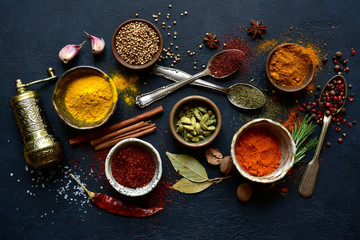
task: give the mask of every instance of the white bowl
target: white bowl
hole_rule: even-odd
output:
[[[269,119],[260,118],[251,121],[242,126],[235,134],[232,140],[231,145],[231,154],[233,162],[240,174],[247,179],[255,182],[264,183],[271,183],[279,180],[284,177],[291,168],[293,166],[296,152],[295,144],[288,130],[284,126],[279,123]],[[276,170],[270,174],[265,176],[256,176],[252,175],[243,169],[238,162],[236,158],[235,151],[235,145],[238,138],[241,138],[241,136],[244,132],[255,128],[265,128],[278,140],[281,152],[281,157],[280,164]]]
[[[139,139],[135,138],[130,138],[121,141],[111,148],[111,149],[107,156],[105,163],[105,173],[108,180],[111,186],[120,193],[127,196],[132,197],[142,196],[148,193],[154,189],[160,180],[162,175],[162,162],[159,154],[157,150],[149,143]],[[153,177],[150,182],[146,185],[142,187],[138,188],[129,188],[122,185],[117,182],[113,176],[111,168],[112,162],[113,157],[116,155],[119,150],[129,145],[134,145],[138,145],[144,148],[150,152],[155,162],[155,172]]]

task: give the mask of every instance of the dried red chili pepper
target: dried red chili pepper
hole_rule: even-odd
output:
[[[92,202],[100,208],[109,212],[120,215],[124,216],[135,217],[145,217],[153,215],[158,212],[162,210],[164,208],[159,207],[147,208],[143,208],[126,203],[102,193],[98,193],[92,192],[87,189],[77,180],[73,174],[69,174],[86,192],[90,198]]]

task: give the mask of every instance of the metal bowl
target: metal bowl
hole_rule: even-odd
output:
[[[301,45],[293,43],[286,43],[278,46],[271,51],[268,56],[266,62],[266,67],[265,65],[266,70],[266,74],[271,84],[276,88],[284,92],[288,92],[290,93],[299,91],[307,87],[312,80],[314,76],[315,70],[314,64],[312,60],[310,58],[311,64],[312,62],[311,67],[308,72],[307,72],[305,77],[299,85],[293,87],[283,86],[275,82],[272,78],[270,74],[270,62],[274,54],[281,48],[285,48],[290,46],[294,46],[294,45],[302,47]]]
[[[154,65],[157,62],[161,55],[163,48],[163,39],[161,33],[157,27],[155,25],[148,21],[143,19],[130,19],[130,20],[123,22],[115,31],[112,38],[112,51],[114,56],[119,63],[123,66],[129,69],[134,70],[142,70],[147,69]],[[134,22],[141,22],[146,24],[155,31],[157,35],[159,38],[159,47],[158,52],[154,55],[152,59],[144,64],[140,65],[136,64],[130,64],[123,60],[118,53],[116,49],[116,37],[121,28],[128,24]]]
[[[99,69],[91,66],[79,66],[71,69],[65,72],[57,82],[55,89],[52,96],[52,101],[56,112],[61,119],[68,125],[74,128],[79,129],[92,129],[100,126],[104,124],[113,114],[115,110],[118,97],[116,87],[111,78],[105,73]],[[67,109],[65,103],[65,96],[68,85],[73,81],[80,78],[88,76],[95,76],[99,76],[103,78],[109,82],[110,87],[112,91],[112,103],[110,107],[105,116],[101,119],[95,122],[89,122],[80,120],[73,117],[71,113]]]
[[[169,121],[170,129],[172,134],[178,142],[185,146],[192,148],[198,148],[207,146],[215,140],[219,133],[221,128],[222,122],[220,110],[218,108],[211,100],[202,96],[198,96],[189,96],[182,99],[175,104],[170,114]],[[181,135],[176,132],[176,124],[178,120],[178,116],[180,112],[184,107],[194,105],[201,105],[199,104],[205,105],[215,113],[217,118],[216,126],[216,130],[210,135],[204,139],[196,143],[194,142],[187,142]]]
[[[131,197],[135,197],[142,196],[148,193],[154,189],[160,180],[162,175],[162,163],[161,158],[157,150],[149,143],[139,139],[135,138],[130,138],[121,141],[112,147],[106,158],[105,163],[105,173],[108,180],[110,184],[115,190],[124,195]],[[112,161],[117,152],[128,145],[138,145],[144,148],[150,152],[155,162],[155,166],[156,166],[154,175],[152,179],[146,186],[138,188],[129,188],[122,185],[118,183],[115,179],[112,174],[112,168],[111,170]]]
[[[284,126],[279,123],[269,119],[260,118],[249,122],[244,125],[237,131],[233,137],[231,144],[231,154],[233,162],[240,174],[247,179],[255,182],[264,183],[269,183],[277,181],[284,177],[291,168],[293,166],[296,152],[295,144],[288,130]],[[264,176],[256,176],[252,175],[246,171],[242,168],[237,160],[235,152],[235,145],[238,139],[241,138],[242,134],[247,131],[255,128],[265,128],[278,140],[281,151],[281,158],[279,167],[275,171],[268,175]]]

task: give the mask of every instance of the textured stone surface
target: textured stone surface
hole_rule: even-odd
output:
[[[215,51],[197,48],[208,31],[219,36],[240,31],[235,24],[247,27],[251,19],[260,20],[269,28],[264,35],[264,39],[312,40],[322,46],[326,43],[323,53],[329,54],[329,60],[338,49],[349,58],[350,73],[343,73],[353,87],[349,92],[355,92],[355,102],[346,105],[352,120],[360,120],[356,100],[359,95],[360,57],[359,37],[360,19],[359,15],[360,3],[356,1],[241,1],[229,0],[171,1],[172,8],[167,7],[170,1],[128,1],[122,0],[94,1],[23,1],[2,1],[0,12],[1,31],[0,46],[0,95],[2,102],[0,106],[2,133],[0,137],[1,154],[0,175],[0,239],[232,239],[356,239],[360,233],[360,200],[359,126],[355,125],[350,129],[342,126],[347,136],[340,145],[336,141],[340,134],[330,127],[325,141],[332,141],[332,147],[322,152],[319,176],[314,195],[311,199],[303,199],[297,193],[300,174],[286,184],[289,190],[284,198],[278,190],[267,190],[268,186],[255,185],[253,198],[245,204],[240,203],[236,197],[236,187],[245,180],[237,174],[197,195],[176,195],[163,211],[151,218],[139,219],[121,217],[100,210],[86,199],[85,194],[74,195],[74,184],[63,169],[67,166],[85,182],[91,190],[104,192],[116,196],[107,183],[95,182],[87,171],[94,152],[87,147],[72,148],[65,143],[65,156],[60,171],[51,181],[43,182],[36,180],[36,176],[26,169],[22,151],[23,143],[8,101],[15,94],[14,83],[18,77],[27,82],[46,77],[46,69],[51,66],[59,77],[69,68],[80,65],[93,65],[109,73],[121,68],[111,53],[111,37],[118,25],[138,13],[139,17],[152,21],[152,14],[162,13],[162,17],[157,24],[162,32],[166,48],[172,42],[179,47],[179,52],[182,56],[176,67],[193,74],[194,61],[200,66],[206,63]],[[179,146],[168,131],[168,119],[172,106],[180,99],[189,95],[204,95],[219,105],[223,118],[223,127],[218,137],[211,147],[218,148],[224,155],[228,155],[231,139],[236,130],[249,119],[263,117],[268,108],[253,112],[235,109],[221,93],[197,87],[185,87],[158,102],[165,108],[164,114],[153,119],[159,127],[158,133],[143,138],[157,148],[163,160],[164,176],[171,176],[178,179],[164,152],[187,153],[197,157],[206,168],[210,177],[221,176],[218,168],[207,164],[202,151],[192,150]],[[44,83],[30,88],[39,92],[51,125],[63,143],[80,132],[66,126],[56,115],[50,100],[55,83]],[[235,76],[217,83],[225,86],[255,78],[253,84],[263,89],[270,89],[264,70],[266,54],[257,57],[250,74],[242,77]],[[83,40],[87,40],[76,59],[64,66],[58,58],[58,51],[68,43],[80,44]],[[106,44],[105,51],[99,57],[93,57],[90,46],[84,30],[105,40]],[[140,92],[147,92],[170,82],[157,76],[145,76],[140,79]],[[120,101],[115,115],[110,122],[114,123],[145,110],[130,108]],[[330,61],[315,78],[316,83],[323,85],[334,74],[333,65]],[[167,36],[168,30],[160,28],[163,19],[172,26],[171,32],[178,31],[177,40]],[[312,100],[308,94],[298,96],[300,102]],[[256,46],[260,41],[245,35],[251,45]],[[286,111],[273,113],[273,119],[278,120]],[[293,101],[284,101],[284,109],[294,106]],[[197,51],[193,57],[188,56],[186,50]],[[355,56],[350,56],[351,47],[358,51]],[[189,15],[181,17],[180,12],[188,11]],[[164,19],[167,13],[171,14],[170,20]],[[170,61],[161,63],[165,66],[170,66]],[[310,161],[312,153],[305,160]],[[171,24],[176,19],[177,25]],[[294,29],[289,33],[291,25]]]

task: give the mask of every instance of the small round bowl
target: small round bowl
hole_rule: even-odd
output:
[[[161,55],[163,48],[163,39],[161,34],[159,30],[155,25],[148,21],[143,19],[130,19],[130,20],[123,22],[115,31],[112,38],[112,51],[114,56],[119,63],[123,66],[129,69],[134,70],[143,70],[148,68],[154,65],[159,59]],[[146,24],[155,31],[159,38],[159,48],[157,52],[153,57],[152,60],[149,61],[144,64],[140,65],[136,64],[130,64],[123,60],[118,53],[116,49],[116,37],[121,28],[128,24],[134,22],[141,22]]]
[[[105,173],[108,180],[111,186],[117,191],[121,194],[131,197],[135,197],[142,196],[148,193],[154,189],[160,180],[162,175],[162,162],[159,154],[157,150],[149,143],[139,139],[135,138],[130,138],[121,141],[112,147],[106,158],[105,163]],[[113,176],[111,167],[113,158],[119,150],[129,145],[138,145],[144,148],[150,152],[155,162],[155,166],[156,166],[154,175],[151,181],[146,185],[140,188],[129,188],[122,185],[117,182]]]
[[[74,128],[79,129],[92,129],[100,126],[107,122],[108,120],[113,114],[115,110],[118,97],[116,87],[111,78],[105,73],[99,69],[91,66],[80,66],[67,70],[61,77],[57,82],[52,97],[52,102],[56,112],[61,119],[68,125]],[[108,81],[112,92],[112,103],[110,107],[105,116],[101,119],[95,122],[88,122],[79,120],[74,118],[71,113],[67,109],[65,103],[65,97],[67,86],[73,81],[80,78],[88,76],[95,76],[99,76],[103,78]]]
[[[314,65],[312,59],[310,59],[312,63],[310,68],[305,77],[299,85],[294,87],[283,86],[279,84],[278,84],[271,78],[270,71],[270,63],[271,59],[276,52],[277,51],[281,48],[285,48],[291,46],[297,45],[302,47],[301,45],[293,43],[286,43],[278,46],[271,51],[268,56],[266,62],[266,67],[265,65],[266,70],[266,74],[269,80],[274,87],[281,91],[290,93],[299,91],[307,87],[312,80],[314,76],[315,70]]]
[[[195,96],[189,96],[182,99],[175,104],[170,114],[169,121],[170,129],[172,134],[178,142],[185,146],[192,148],[198,148],[207,146],[215,140],[219,133],[221,128],[222,121],[220,112],[217,106],[209,99],[202,96],[198,96],[194,95]],[[206,137],[202,140],[196,143],[194,142],[187,142],[181,135],[176,132],[176,124],[178,120],[178,116],[180,112],[184,107],[193,105],[202,105],[206,106],[210,109],[215,113],[217,118],[216,127],[215,131],[210,135]]]
[[[233,162],[240,174],[247,179],[255,182],[264,183],[271,183],[279,180],[284,177],[291,168],[293,166],[296,152],[295,144],[288,130],[284,126],[277,122],[273,121],[269,119],[260,118],[251,121],[242,126],[234,135],[231,144],[231,154]],[[275,171],[268,175],[264,176],[256,176],[252,175],[243,169],[240,165],[236,158],[235,147],[237,139],[241,138],[242,134],[246,131],[258,128],[266,128],[278,141],[281,151],[281,158],[279,167]]]

